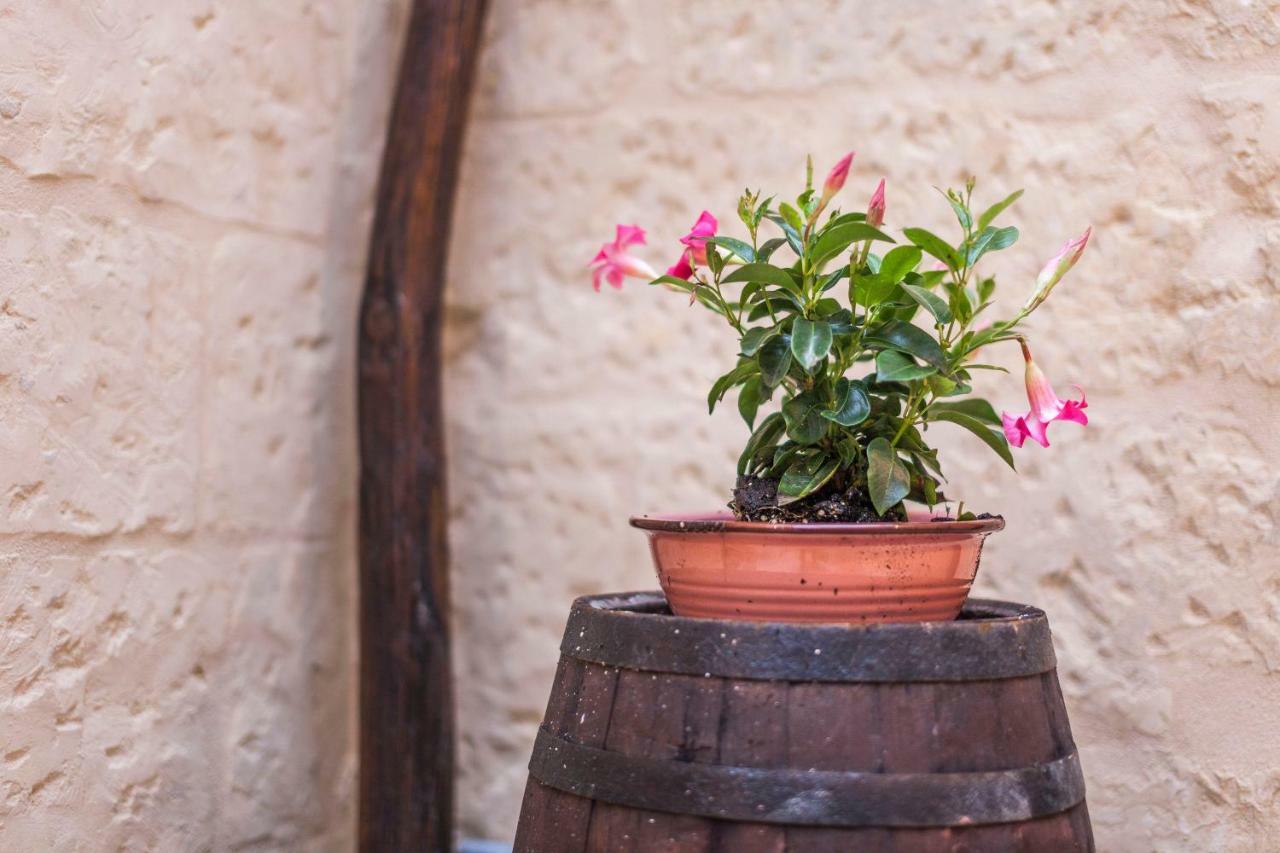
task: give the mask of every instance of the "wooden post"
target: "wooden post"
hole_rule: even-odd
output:
[[[361,654],[359,840],[361,853],[443,853],[453,847],[454,710],[450,668],[447,515],[441,385],[440,340],[448,234],[466,113],[486,5],[485,0],[414,0],[383,159],[359,330],[360,522],[360,632]]]

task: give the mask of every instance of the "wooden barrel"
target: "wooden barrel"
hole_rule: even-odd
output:
[[[534,748],[514,849],[523,853],[610,851],[752,853],[759,851],[1045,853],[1094,850],[1081,769],[1055,673],[1055,658],[1046,617],[1039,609],[1007,602],[971,600],[955,622],[860,626],[767,624],[672,617],[658,592],[578,598],[571,611],[549,705]]]

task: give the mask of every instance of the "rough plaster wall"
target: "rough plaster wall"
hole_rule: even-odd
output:
[[[354,324],[370,205],[404,3],[124,0],[104,2],[0,1],[0,440],[5,468],[0,506],[0,851],[245,851],[346,850],[352,848],[354,761]]]
[[[577,594],[655,586],[641,537],[626,526],[632,512],[721,506],[745,431],[731,405],[707,419],[704,390],[732,359],[732,343],[711,317],[643,284],[594,295],[582,266],[619,220],[649,227],[654,264],[672,262],[681,236],[704,205],[726,221],[744,184],[794,193],[806,151],[824,168],[850,147],[859,150],[844,202],[855,209],[887,174],[890,225],[954,226],[931,187],[978,174],[985,199],[1027,187],[1013,219],[1024,229],[1020,246],[992,263],[1016,306],[1041,260],[1090,222],[1097,236],[1083,262],[1029,326],[1038,357],[1053,379],[1088,386],[1091,427],[1056,426],[1052,449],[1023,449],[1017,477],[964,436],[949,441],[951,481],[972,506],[1005,514],[1010,527],[990,541],[978,591],[1042,604],[1050,613],[1102,851],[1239,851],[1274,848],[1280,833],[1280,678],[1280,569],[1275,528],[1280,450],[1280,277],[1280,27],[1275,4],[1180,0],[1053,2],[595,2],[498,0],[492,12],[459,204],[450,293],[448,381],[462,742],[462,811],[466,831],[508,838],[513,830],[528,752],[550,685],[565,608]],[[1018,375],[988,379],[984,388],[999,407],[1025,406]]]

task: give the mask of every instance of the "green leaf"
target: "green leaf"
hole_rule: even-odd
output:
[[[979,282],[976,289],[981,302],[984,304],[989,301],[996,287],[996,283],[994,278],[988,277]]]
[[[830,326],[833,335],[851,334],[855,331],[856,327],[852,313],[849,309],[841,308],[825,318]]]
[[[960,266],[960,259],[954,248],[939,237],[924,229],[918,228],[907,228],[902,231],[911,242],[920,247],[923,251],[940,260],[953,270],[957,270]]]
[[[724,260],[713,245],[709,244],[705,246],[705,252],[707,260],[707,265],[715,276],[719,276],[724,267]]]
[[[963,324],[967,324],[973,315],[973,307],[965,289],[949,281],[945,286],[949,296],[948,303],[954,316]]]
[[[745,262],[750,263],[756,261],[755,252],[751,245],[741,240],[735,238],[719,236],[708,237],[706,241],[727,249],[732,252]]]
[[[1019,189],[1006,197],[1002,200],[994,204],[981,214],[978,220],[978,228],[980,231],[986,228],[997,216],[1020,198],[1024,191]]]
[[[990,428],[977,418],[958,411],[945,409],[934,412],[931,407],[930,419],[936,421],[945,421],[957,424],[975,435],[979,438],[1008,464],[1011,469],[1016,469],[1012,455],[1006,438],[1003,433]]]
[[[945,301],[927,289],[915,285],[903,284],[902,289],[918,303],[932,314],[937,322],[941,324],[951,323],[953,316]]]
[[[717,403],[722,400],[728,389],[745,381],[759,372],[759,368],[754,360],[744,360],[733,369],[717,379],[709,392],[708,399],[709,413],[714,412]]]
[[[782,407],[782,413],[786,424],[788,437],[799,444],[806,445],[816,444],[827,434],[828,422],[821,414],[826,405],[812,392],[806,391],[786,401]]]
[[[760,372],[765,386],[771,388],[777,386],[786,375],[791,365],[792,355],[789,338],[785,335],[778,335],[769,339],[762,345],[757,354]]]
[[[867,342],[889,347],[915,356],[944,372],[947,367],[945,355],[937,341],[925,331],[909,323],[894,320],[874,329],[868,330]]]
[[[790,274],[784,269],[765,263],[750,263],[741,266],[731,272],[722,279],[722,283],[749,282],[760,282],[780,287],[793,292],[798,291],[798,286]]]
[[[781,478],[778,486],[779,504],[783,505],[810,495],[827,483],[839,468],[839,459],[817,453],[793,462]]]
[[[948,194],[947,199],[955,214],[962,228],[967,233],[972,223],[971,216],[968,210],[959,202]]]
[[[782,434],[785,428],[785,422],[780,412],[774,412],[767,416],[755,430],[750,437],[739,459],[738,466],[738,475],[744,475],[747,471],[747,467],[754,456],[764,448],[774,444]]]
[[[886,253],[881,263],[879,275],[892,282],[902,281],[906,274],[914,270],[921,260],[922,252],[917,246],[898,246]]]
[[[978,398],[972,398],[964,400],[933,403],[928,409],[931,414],[945,411],[958,413],[995,426],[1000,426],[1002,421],[990,403],[984,399]]]
[[[770,308],[776,315],[799,310],[794,296],[783,291],[774,290],[770,293],[766,293],[765,297],[754,304],[748,316],[748,321],[752,322],[771,317]]]
[[[973,266],[985,253],[1006,248],[1016,242],[1019,235],[1017,227],[1009,226],[1009,227],[997,229],[990,227],[982,231],[969,249],[967,255],[967,266]]]
[[[749,357],[755,355],[763,344],[770,338],[779,333],[780,329],[776,326],[769,327],[756,327],[748,329],[741,339],[741,354]]]
[[[848,275],[848,266],[841,266],[835,271],[825,275],[819,282],[819,291],[824,293],[832,289],[842,279]]]
[[[803,318],[796,318],[791,332],[791,351],[796,360],[807,373],[812,373],[815,366],[826,357],[830,350],[832,342],[832,334],[829,324],[824,321],[813,321]]]
[[[879,230],[863,222],[849,222],[827,229],[815,243],[811,251],[811,262],[815,268],[820,268],[823,263],[839,254],[853,243],[874,240],[886,241],[892,243],[893,239]]]
[[[885,437],[877,437],[871,441],[867,448],[868,467],[867,474],[869,496],[878,514],[882,516],[904,499],[910,490],[910,477],[908,469],[899,458],[897,452]]]
[[[831,229],[850,222],[856,222],[865,221],[867,215],[862,212],[850,212],[833,217],[825,224],[819,233],[819,236]]]
[[[754,376],[744,383],[738,397],[738,408],[739,412],[749,427],[753,427],[755,418],[759,407],[763,399],[764,390],[759,376]]]
[[[863,422],[869,416],[871,409],[869,396],[861,382],[840,378],[836,386],[836,408],[822,411],[822,416],[842,426],[851,427]]]
[[[785,238],[771,238],[760,245],[755,260],[760,261],[767,261],[776,250],[776,249],[788,242]]]
[[[884,350],[876,355],[876,365],[877,369],[876,382],[907,382],[923,378],[936,373],[936,368],[929,366],[920,366],[908,357],[894,350]]]
[[[784,202],[779,205],[779,211],[783,219],[794,231],[798,233],[802,231],[804,227],[804,221],[800,213],[794,207]]]
[[[868,308],[874,307],[889,299],[898,289],[898,283],[887,280],[880,274],[860,275],[851,280],[849,293],[850,303],[862,305]]]
[[[650,285],[663,285],[672,287],[687,292],[692,291],[696,286],[694,282],[667,275],[662,275],[649,282]]]

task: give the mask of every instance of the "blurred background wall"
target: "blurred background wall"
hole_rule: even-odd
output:
[[[795,194],[808,152],[822,170],[848,149],[859,151],[842,203],[858,209],[881,176],[888,177],[889,226],[918,223],[949,234],[950,214],[931,188],[977,175],[982,199],[1028,189],[1010,219],[1024,231],[1016,248],[990,259],[1009,302],[1019,302],[1041,261],[1089,223],[1097,235],[1083,261],[1028,326],[1038,358],[1054,381],[1088,387],[1092,425],[1055,427],[1052,449],[1024,448],[1015,476],[962,434],[945,438],[954,493],[1010,522],[990,543],[977,592],[1035,602],[1050,611],[1101,850],[1264,850],[1280,832],[1280,745],[1272,725],[1280,698],[1280,557],[1276,525],[1280,360],[1277,262],[1280,258],[1280,31],[1275,4],[1198,0],[955,3],[618,0],[494,0],[451,246],[447,356],[463,832],[509,839],[568,604],[577,594],[655,586],[633,512],[722,506],[745,429],[731,406],[707,418],[704,391],[732,360],[733,343],[707,314],[641,284],[594,295],[583,266],[619,220],[649,228],[654,264],[667,264],[702,207],[729,223],[744,184]],[[0,850],[350,850],[354,732],[354,324],[372,191],[406,2],[12,1],[0,6],[0,430],[6,473],[0,509]],[[1019,375],[987,377],[983,390],[1002,409],[1025,405]]]
[[[354,619],[354,325],[371,201],[403,16],[403,3],[215,0],[0,1],[0,443],[4,463],[0,501],[0,850],[15,853],[352,850],[353,842],[355,660]]]
[[[453,248],[447,361],[462,744],[462,811],[466,831],[506,838],[513,831],[530,743],[544,707],[567,605],[580,593],[656,586],[641,536],[626,525],[633,512],[722,507],[745,430],[731,404],[706,417],[705,390],[733,361],[733,341],[706,311],[638,283],[596,295],[582,267],[619,221],[648,228],[654,265],[673,263],[681,237],[705,206],[732,229],[735,199],[745,185],[795,195],[810,151],[821,174],[847,149],[859,151],[841,204],[860,210],[880,177],[888,177],[888,223],[955,232],[951,211],[933,190],[977,175],[982,200],[1027,188],[1008,220],[1023,229],[1018,246],[989,259],[1015,309],[1044,259],[1090,223],[1096,234],[1083,260],[1027,326],[1038,359],[1055,383],[1081,382],[1089,392],[1091,426],[1055,426],[1050,450],[1028,445],[1014,475],[967,435],[936,431],[949,451],[950,492],[1009,521],[988,545],[977,593],[1033,602],[1050,612],[1101,851],[1234,851],[1273,846],[1280,835],[1280,741],[1273,726],[1280,701],[1280,551],[1275,530],[1280,451],[1280,217],[1280,21],[1277,4],[1194,0],[1033,2],[577,2],[495,3],[469,138]],[[981,387],[999,408],[1026,408],[1020,373],[986,375]],[[1016,369],[1014,347],[990,354]]]

